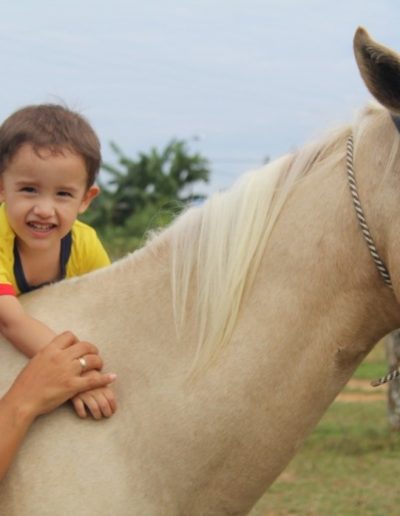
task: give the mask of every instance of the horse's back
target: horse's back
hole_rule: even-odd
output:
[[[5,480],[0,486],[0,501],[1,513],[5,516],[60,516],[72,514],[79,516],[109,516],[116,513],[120,516],[140,514],[153,515],[160,514],[161,509],[153,493],[147,493],[146,474],[142,464],[136,464],[132,459],[132,444],[121,429],[123,422],[117,413],[109,420],[95,421],[78,419],[71,407],[64,407],[49,415],[41,418],[33,426]]]

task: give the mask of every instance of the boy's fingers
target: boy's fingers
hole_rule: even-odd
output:
[[[78,416],[82,418],[86,418],[88,416],[87,415],[84,403],[83,402],[80,398],[76,397],[72,400],[73,405]]]
[[[87,408],[90,412],[94,419],[98,420],[102,418],[102,411],[101,413],[100,407],[96,399],[91,396],[92,395],[89,395],[85,396],[84,402]]]
[[[117,409],[117,404],[114,393],[113,392],[111,389],[106,389],[104,392],[104,396],[105,396],[111,409],[112,413],[114,413]]]
[[[97,402],[100,408],[102,415],[106,417],[111,417],[113,413],[113,411],[110,403],[107,397],[104,393],[99,393],[97,396]]]

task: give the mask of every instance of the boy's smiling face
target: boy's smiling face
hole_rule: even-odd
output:
[[[83,158],[67,149],[62,149],[56,154],[47,149],[40,149],[39,155],[35,152],[30,144],[24,144],[18,150],[7,165],[0,177],[0,201],[4,201],[7,215],[10,225],[16,235],[18,248],[22,251],[45,251],[59,244],[60,240],[69,232],[79,213],[83,213],[100,190],[95,186],[87,187],[87,172]]]

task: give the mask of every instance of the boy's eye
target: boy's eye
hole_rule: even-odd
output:
[[[57,192],[57,195],[63,197],[72,197],[72,196],[71,192],[64,191],[61,191]]]
[[[36,192],[36,188],[34,187],[29,186],[25,186],[20,189],[21,192],[34,193]]]

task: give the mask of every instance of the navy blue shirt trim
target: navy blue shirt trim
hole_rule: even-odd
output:
[[[39,285],[30,285],[26,280],[21,261],[17,246],[16,239],[14,239],[14,247],[13,251],[14,255],[14,274],[18,288],[21,294],[35,290],[50,283],[50,282],[43,283]],[[57,281],[65,278],[67,264],[71,254],[72,242],[72,233],[70,232],[61,240],[60,255],[60,274]]]

